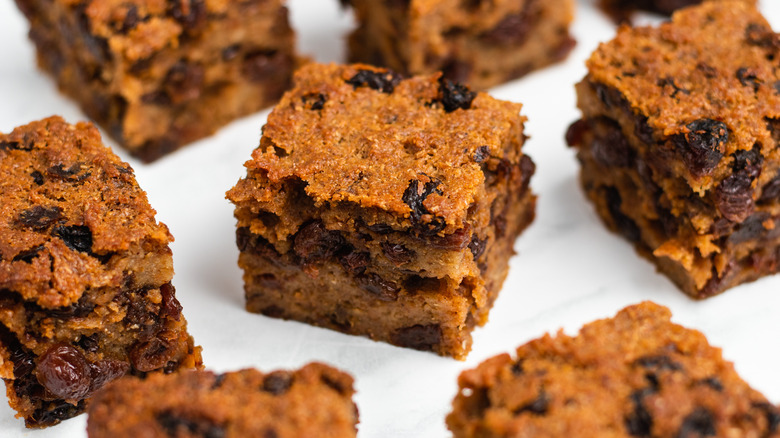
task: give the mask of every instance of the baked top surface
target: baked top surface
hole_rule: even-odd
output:
[[[480,419],[499,436],[603,436],[618,437],[641,436],[727,436],[730,432],[743,436],[777,436],[780,432],[780,411],[739,377],[731,363],[723,360],[720,349],[710,346],[703,333],[670,322],[671,313],[667,308],[648,301],[622,309],[614,318],[599,320],[585,325],[576,336],[568,336],[560,332],[554,336],[546,335],[517,348],[514,359],[505,354],[489,359],[476,368],[460,374],[459,384],[468,388],[475,399],[488,400],[466,404],[466,411]]]
[[[670,23],[663,23],[656,27],[620,28],[614,40],[601,44],[588,61],[589,74],[588,79],[617,89],[627,100],[634,112],[648,117],[647,125],[664,136],[690,132],[689,124],[697,120],[709,119],[726,123],[729,132],[720,152],[725,156],[739,150],[750,150],[757,141],[765,145],[772,143],[765,118],[780,119],[780,38],[755,8],[741,1],[723,1],[710,3],[676,12]]]
[[[295,371],[276,371],[265,374],[254,369],[249,369],[217,375],[207,371],[180,372],[174,375],[153,375],[144,380],[129,378],[114,382],[94,398],[88,412],[88,432],[102,436],[145,436],[151,433],[163,434],[180,429],[199,429],[204,436],[276,436],[280,437],[311,436],[336,437],[350,436],[358,419],[352,403],[353,379],[347,374],[324,364],[313,363]]]
[[[86,288],[104,286],[116,280],[105,264],[112,256],[144,241],[160,245],[167,245],[172,239],[166,226],[155,221],[155,212],[148,203],[145,192],[136,183],[132,168],[123,162],[104,145],[96,128],[89,123],[69,124],[59,117],[52,117],[19,127],[9,134],[0,134],[0,199],[0,279],[0,287],[20,293],[25,299],[34,299],[43,307],[61,307],[75,302]]]
[[[402,80],[393,73],[363,65],[342,66],[313,64],[303,68],[296,74],[294,88],[286,94],[268,118],[260,145],[245,166],[251,171],[262,170],[272,182],[296,177],[307,183],[306,192],[316,203],[348,201],[367,208],[378,208],[398,215],[409,216],[411,208],[403,198],[413,183],[424,200],[423,204],[431,214],[445,219],[447,225],[462,223],[477,192],[486,180],[479,164],[490,157],[503,158],[505,145],[509,140],[521,145],[523,117],[518,114],[522,105],[496,100],[483,93],[476,94],[455,84],[443,85],[435,75]]]
[[[780,305],[780,277],[767,278],[704,302],[693,302],[620,239],[606,231],[583,196],[576,178],[579,169],[572,149],[566,147],[562,133],[580,115],[574,105],[573,84],[584,76],[584,61],[601,41],[611,40],[616,30],[590,2],[578,2],[576,26],[580,43],[565,63],[492,90],[493,96],[522,103],[529,139],[523,148],[539,166],[530,186],[540,195],[537,221],[515,245],[517,252],[505,287],[485,327],[476,330],[477,346],[466,363],[299,324],[250,314],[243,307],[240,271],[236,266],[235,223],[232,206],[223,195],[245,171],[243,165],[259,142],[260,132],[269,110],[244,119],[181,153],[147,166],[118,150],[118,154],[134,168],[139,184],[147,192],[160,220],[168,225],[176,239],[172,247],[176,274],[173,282],[195,339],[203,348],[209,367],[220,371],[252,366],[267,370],[294,366],[319,359],[351,371],[357,380],[361,436],[450,437],[443,420],[450,409],[459,373],[500,352],[512,351],[520,344],[563,326],[570,335],[587,322],[614,314],[620,307],[651,298],[672,308],[675,322],[704,331],[712,344],[724,348],[724,356],[734,361],[740,374],[774,403],[780,403],[780,385],[772,364],[780,360],[780,351],[750,340],[758,333],[779,333],[780,323],[773,309]],[[0,44],[0,54],[19,61],[6,66],[0,88],[9,105],[0,106],[3,133],[47,114],[60,113],[73,122],[84,118],[68,99],[53,91],[50,79],[38,73],[25,35],[27,24],[11,2],[0,2],[0,35],[13,44]],[[343,38],[355,25],[336,1],[298,0],[287,3],[299,25],[299,49],[324,62],[343,60]],[[86,437],[86,415],[36,433],[41,438]],[[0,437],[21,438],[27,432],[4,400],[0,404]],[[780,26],[780,1],[761,1],[762,11],[775,27]],[[645,16],[646,21],[658,21],[662,18]]]

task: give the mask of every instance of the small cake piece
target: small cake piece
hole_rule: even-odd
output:
[[[258,147],[245,165],[248,173],[227,195],[236,206],[239,264],[243,269],[248,310],[274,317],[293,319],[410,348],[433,351],[461,359],[469,352],[473,326],[483,324],[506,276],[515,238],[534,219],[535,197],[527,187],[536,166],[520,149],[525,139],[520,104],[500,101],[442,78],[439,74],[403,79],[391,71],[363,65],[312,65],[297,71],[292,88],[270,115]]]
[[[138,187],[131,168],[103,145],[97,129],[90,124],[69,125],[57,116],[17,128],[10,134],[0,134],[0,309],[0,375],[5,381],[9,403],[29,427],[46,427],[81,413],[92,393],[111,380],[126,374],[169,373],[179,369],[201,366],[200,347],[194,347],[171,282],[173,272],[171,252],[168,245],[172,238],[166,226],[155,221],[155,211],[149,206],[145,192]]]
[[[277,371],[267,374],[251,369],[217,375],[206,371],[183,372],[172,376],[154,375],[145,380],[129,377],[114,382],[98,393],[91,402],[88,411],[87,431],[89,438],[156,438],[179,437],[232,438],[264,437],[285,438],[311,437],[332,438],[355,437],[359,411],[353,401],[353,379],[347,374],[323,364],[312,363],[295,372]]]
[[[453,402],[453,409],[446,421],[455,438],[528,437],[542,438],[573,437],[587,438],[674,437],[744,437],[767,438],[780,436],[780,411],[739,377],[731,363],[723,360],[720,349],[710,346],[702,333],[671,323],[669,310],[650,301],[622,309],[614,318],[601,320],[585,325],[575,338],[560,332],[554,337],[547,335],[519,347],[514,358],[504,354],[488,359],[474,369],[463,372],[458,380],[460,390]]]
[[[294,35],[288,23],[287,11],[281,0],[244,0],[228,1],[184,0],[15,0],[30,22],[30,38],[36,44],[39,66],[54,76],[61,90],[79,103],[86,114],[100,124],[112,137],[132,154],[147,162],[154,160],[188,143],[208,135],[235,118],[255,112],[274,103],[288,86],[296,61],[294,53]]]
[[[589,74],[577,85],[578,103],[584,118],[570,126],[566,141],[577,149],[577,156],[582,165],[581,180],[585,192],[608,227],[621,233],[685,292],[696,298],[706,298],[739,284],[780,271],[780,68],[780,38],[755,8],[741,1],[719,1],[681,10],[659,28],[621,28],[613,41],[601,45],[587,63]]]
[[[467,84],[474,89],[484,89],[522,76],[534,70],[564,59],[576,44],[568,32],[574,13],[574,0],[425,0],[384,1],[374,0],[341,0],[353,6],[359,26],[349,38],[349,57],[351,61],[385,66],[406,74],[424,74],[443,71],[446,78]]]
[[[628,21],[628,17],[632,11],[639,9],[669,16],[677,10],[686,7],[700,4],[703,0],[600,0],[599,6],[614,18],[616,22]],[[755,5],[757,0],[741,0]],[[716,0],[707,0],[710,1],[718,1]]]

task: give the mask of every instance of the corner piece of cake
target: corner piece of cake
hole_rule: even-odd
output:
[[[576,44],[570,33],[569,27],[574,18],[575,0],[405,0],[384,1],[370,0],[340,0],[354,8],[358,27],[349,37],[349,60],[384,66],[405,74],[429,74],[442,70],[445,78],[466,84],[475,89],[482,90],[524,76],[532,71],[565,59]]]
[[[247,309],[270,316],[293,319],[406,347],[433,351],[463,360],[470,349],[472,328],[483,324],[506,276],[516,236],[534,219],[535,199],[528,186],[536,165],[520,151],[525,139],[520,104],[500,101],[442,78],[439,74],[404,79],[391,71],[363,65],[311,65],[296,72],[294,86],[270,114],[259,145],[246,165],[247,173],[227,195],[236,207],[239,265],[243,268]]]
[[[87,431],[89,438],[186,437],[221,438],[291,438],[308,437],[331,438],[354,438],[357,432],[358,410],[352,399],[354,393],[352,376],[324,364],[311,363],[296,371],[276,371],[265,374],[253,369],[217,374],[207,371],[184,372],[169,376],[155,375],[143,380],[132,377],[124,378],[109,385],[95,395],[88,409]]]
[[[780,68],[780,39],[757,9],[742,1],[716,1],[676,12],[671,21],[656,27],[621,28],[614,40],[601,45],[587,61],[588,75],[576,86],[582,118],[569,128],[566,141],[575,148],[582,167],[580,178],[585,192],[608,227],[620,233],[686,293],[695,298],[705,298],[780,270]]]
[[[0,134],[0,306],[0,375],[5,381],[9,403],[29,427],[46,427],[83,412],[88,398],[107,382],[126,374],[170,373],[179,369],[200,367],[200,347],[194,347],[171,282],[173,272],[171,252],[168,245],[172,238],[166,226],[155,221],[155,211],[149,206],[145,192],[138,187],[132,169],[103,145],[97,129],[89,123],[70,125],[57,116],[16,128],[11,134]]]
[[[84,112],[133,155],[147,162],[155,160],[191,142],[207,136],[234,119],[258,111],[275,103],[289,85],[297,61],[295,53],[295,35],[288,22],[288,12],[282,0],[165,0],[15,0],[30,23],[29,37],[36,46],[38,65],[54,77],[61,91],[78,102]]]
[[[455,438],[542,437],[620,438],[643,437],[750,437],[775,438],[780,436],[780,410],[740,378],[732,363],[723,360],[720,348],[711,347],[703,334],[672,323],[669,309],[650,302],[646,302],[622,309],[615,317],[586,324],[574,338],[561,332],[554,336],[546,335],[517,348],[514,357],[504,354],[488,359],[475,368],[463,372],[458,379],[459,390],[446,421]]]

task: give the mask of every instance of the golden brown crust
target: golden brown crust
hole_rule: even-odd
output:
[[[45,308],[63,307],[75,303],[87,289],[105,286],[118,281],[115,265],[109,262],[112,254],[128,250],[132,246],[143,244],[152,247],[166,247],[173,239],[166,226],[156,221],[144,191],[137,185],[131,168],[103,145],[98,130],[90,124],[69,125],[57,116],[17,128],[9,134],[0,134],[0,171],[4,176],[0,191],[0,236],[0,288],[16,291],[26,300],[30,300]]]
[[[614,318],[601,320],[585,325],[577,336],[571,337],[560,332],[554,337],[547,335],[519,347],[514,358],[504,354],[489,359],[474,369],[463,372],[458,379],[460,390],[453,403],[454,409],[446,421],[456,437],[629,437],[710,436],[775,437],[780,435],[780,411],[738,376],[732,364],[723,360],[720,349],[711,347],[702,333],[671,323],[669,310],[650,301],[622,309]]]
[[[358,419],[357,409],[353,402],[353,379],[347,374],[323,364],[312,363],[296,371],[275,371],[266,375],[252,368],[218,375],[210,372],[185,372],[173,376],[155,375],[145,380],[126,378],[117,381],[95,396],[89,410],[87,429],[90,438],[198,436],[234,438],[271,436],[281,438],[292,438],[304,436],[338,438],[355,436]]]
[[[399,81],[390,94],[364,86],[354,86],[348,82],[362,70],[380,72],[385,71],[365,65],[309,65],[296,72],[293,92],[286,94],[269,117],[263,137],[272,139],[272,143],[261,144],[245,166],[251,171],[262,170],[273,183],[294,177],[307,182],[306,192],[316,204],[350,202],[367,209],[376,209],[409,218],[411,209],[403,199],[411,181],[420,180],[422,185],[437,179],[441,193],[435,192],[426,197],[423,204],[431,214],[445,220],[447,233],[465,226],[469,206],[473,203],[475,194],[484,183],[484,174],[474,157],[478,147],[487,146],[485,153],[500,160],[504,158],[504,151],[496,146],[504,143],[504,132],[517,130],[516,124],[522,125],[525,117],[516,117],[521,108],[520,104],[496,100],[483,93],[476,94],[468,110],[446,111],[441,102],[439,75],[416,77]],[[321,95],[326,99],[318,112],[307,109],[307,101]],[[330,145],[346,143],[353,147],[335,148]],[[448,133],[437,137],[436,132]]]
[[[719,152],[725,158],[739,150],[750,151],[756,143],[763,145],[763,155],[770,155],[772,142],[766,119],[780,119],[780,91],[775,87],[780,79],[780,72],[770,60],[780,52],[780,39],[756,8],[741,1],[721,1],[685,9],[675,14],[670,22],[656,27],[621,27],[613,40],[600,46],[586,63],[590,74],[584,80],[616,89],[625,98],[633,113],[647,116],[647,124],[655,134],[655,141],[660,142],[676,135],[690,133],[689,123],[701,119],[712,119],[725,123],[728,128],[728,139]],[[700,176],[680,165],[669,170],[676,174],[684,176],[690,186],[700,193],[712,187],[730,173],[729,160],[723,159],[718,167]]]

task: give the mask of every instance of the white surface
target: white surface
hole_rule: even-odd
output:
[[[361,420],[360,437],[449,437],[443,421],[457,388],[456,375],[493,355],[511,350],[529,340],[562,327],[571,334],[591,320],[611,316],[623,306],[650,299],[672,308],[675,321],[704,332],[712,344],[721,347],[743,377],[775,403],[780,403],[780,380],[777,369],[780,362],[780,277],[764,279],[699,303],[687,298],[621,239],[603,228],[576,182],[577,166],[573,151],[566,147],[563,137],[568,124],[578,118],[573,86],[584,74],[583,62],[600,41],[610,40],[616,28],[587,1],[581,0],[573,32],[580,43],[566,62],[492,90],[493,96],[524,103],[529,139],[525,149],[538,165],[531,187],[540,195],[536,221],[516,242],[517,255],[511,261],[511,271],[485,327],[475,330],[473,350],[465,363],[297,323],[272,319],[244,312],[241,274],[236,264],[233,207],[223,196],[244,172],[242,165],[257,144],[268,111],[237,121],[210,137],[148,166],[117,152],[132,164],[158,215],[177,239],[173,246],[176,274],[174,281],[194,338],[202,347],[206,366],[221,372],[252,366],[265,370],[298,367],[312,360],[327,362],[350,372],[356,379]],[[60,114],[73,123],[86,118],[73,103],[58,93],[52,80],[35,68],[33,47],[26,37],[27,25],[11,1],[1,1],[0,8],[0,132],[52,114]],[[352,25],[350,15],[338,9],[336,0],[292,0],[290,4],[302,51],[321,61],[342,61],[344,37]],[[4,401],[0,399],[0,437],[85,437],[85,415],[46,430],[27,431]],[[762,9],[777,30],[780,26],[780,0],[763,0]]]

